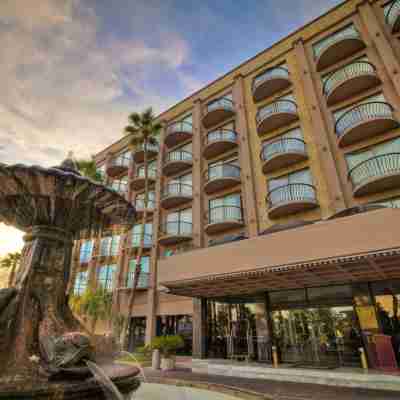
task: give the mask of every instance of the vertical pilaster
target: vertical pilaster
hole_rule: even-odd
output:
[[[359,14],[367,32],[368,32],[375,47],[396,90],[398,95],[400,95],[400,79],[399,75],[400,71],[400,63],[390,42],[386,36],[383,28],[377,18],[372,5],[368,2],[365,2],[359,6]]]
[[[194,299],[193,302],[193,358],[201,359],[206,358],[206,354],[207,324],[207,303],[206,299]]]
[[[318,99],[316,86],[312,78],[312,69],[305,50],[304,44],[302,38],[294,43],[294,47],[297,63],[298,72],[306,106],[310,116],[311,133],[313,137],[314,146],[316,147],[320,165],[326,182],[329,200],[329,207],[333,213],[341,209],[346,208],[346,204],[343,191],[333,155],[333,151],[327,134],[328,130],[323,115],[322,109]]]
[[[97,269],[99,265],[100,247],[101,237],[101,233],[99,233],[99,234],[94,240],[93,248],[92,257],[89,263],[88,268],[89,272],[88,277],[88,287],[92,289],[96,287],[96,283]]]
[[[238,135],[239,151],[239,156],[241,172],[242,190],[243,211],[245,215],[248,230],[248,234],[250,238],[258,235],[259,227],[259,221],[257,207],[256,195],[254,179],[251,149],[251,144],[249,138],[249,133],[246,115],[246,111],[244,91],[244,83],[242,75],[236,75],[233,90],[233,97],[236,113],[236,131]]]
[[[194,247],[199,248],[203,247],[203,230],[205,217],[203,203],[202,191],[203,185],[203,165],[202,158],[203,142],[202,121],[201,123],[202,115],[201,99],[197,99],[195,102],[192,117],[193,127],[192,156],[193,160],[192,179],[193,194],[192,213],[193,235],[193,241]]]
[[[120,289],[124,286],[123,282],[124,274],[124,267],[126,259],[126,254],[128,250],[129,252],[128,246],[129,232],[124,232],[121,236],[117,262],[117,266],[116,277],[113,283],[113,307],[114,311],[118,314],[120,310],[120,295],[121,297]]]
[[[150,271],[147,303],[146,338],[146,344],[149,344],[156,333],[157,308],[158,294],[157,289],[158,285],[157,278],[157,268],[159,252],[159,247],[158,242],[161,219],[161,196],[163,185],[162,165],[165,149],[164,140],[167,127],[167,123],[163,121],[163,127],[160,139],[160,151],[157,160],[157,171],[158,175],[156,180],[155,191],[155,206],[153,218],[153,241],[150,258]]]

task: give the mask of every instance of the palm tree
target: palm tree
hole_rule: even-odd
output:
[[[15,274],[18,265],[19,265],[21,258],[21,253],[19,252],[14,252],[16,253],[11,253],[7,254],[4,258],[1,259],[0,263],[0,267],[10,269],[8,284],[9,287],[13,287],[12,286],[14,282]]]
[[[148,146],[158,144],[157,136],[158,137],[163,126],[160,123],[155,121],[155,117],[152,108],[148,108],[144,112],[140,113],[134,112],[129,117],[129,125],[124,128],[124,133],[129,136],[129,143],[131,148],[134,149],[138,146],[143,146],[144,154],[144,176],[145,180],[144,197],[144,209],[142,219],[140,237],[140,243],[136,261],[133,284],[130,294],[128,309],[128,315],[123,324],[123,339],[122,348],[126,350],[128,342],[128,335],[126,335],[131,318],[132,320],[134,301],[135,301],[136,291],[142,268],[141,264],[144,246],[145,232],[145,225],[147,217],[147,213],[149,196],[148,161]]]
[[[98,172],[95,160],[92,158],[90,159],[85,159],[77,160],[77,165],[80,173],[84,176],[94,181],[100,182],[102,181],[102,177],[100,173]]]

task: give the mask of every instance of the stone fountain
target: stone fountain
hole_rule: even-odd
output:
[[[85,362],[93,359],[93,350],[89,339],[69,308],[66,292],[70,271],[73,241],[98,234],[104,227],[124,224],[129,229],[134,222],[135,211],[131,204],[116,192],[81,176],[71,156],[58,167],[45,169],[39,166],[11,165],[0,164],[0,222],[13,226],[25,232],[22,260],[12,288],[0,290],[0,399],[73,398],[85,399],[102,398],[101,388],[93,378]],[[104,365],[104,369],[120,389],[135,390],[139,384],[136,376],[139,372],[137,368],[113,365]]]

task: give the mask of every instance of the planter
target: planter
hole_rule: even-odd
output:
[[[161,366],[161,364],[160,351],[157,349],[155,349],[152,354],[152,369],[155,370],[159,370]]]
[[[168,358],[162,357],[161,360],[161,370],[163,371],[174,370],[176,365],[176,362],[175,357]]]

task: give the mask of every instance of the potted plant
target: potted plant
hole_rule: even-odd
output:
[[[178,335],[172,335],[168,336],[162,336],[154,338],[152,342],[152,350],[159,350],[161,354],[161,370],[166,371],[175,369],[176,364],[176,360],[175,358],[177,350],[184,346],[184,342],[182,338]]]

